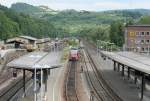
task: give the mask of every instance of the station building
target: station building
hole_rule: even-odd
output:
[[[13,44],[15,48],[20,48],[21,46],[22,43],[24,47],[26,47],[31,46],[29,47],[33,46],[31,47],[36,47],[36,43],[37,39],[33,37],[29,36],[17,36],[19,37],[15,37],[7,40],[6,43],[9,44]]]
[[[124,44],[125,50],[130,51],[135,51],[143,53],[147,53],[150,52],[150,25],[128,25],[125,29],[125,46]]]

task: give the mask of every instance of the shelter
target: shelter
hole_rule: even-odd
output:
[[[16,48],[20,48],[20,44],[24,44],[24,41],[18,37],[13,38],[9,39],[8,39],[6,43],[9,44],[14,44],[15,49]]]
[[[136,85],[137,81],[137,76],[141,77],[141,100],[143,100],[143,97],[145,85],[146,82],[144,81],[146,81],[145,78],[150,76],[150,67],[149,69],[150,65],[150,58],[142,55],[136,54],[132,52],[116,52],[116,53],[114,52],[100,51],[101,55],[106,58],[107,56],[108,58],[108,59],[112,60],[114,64],[114,71],[117,71],[115,70],[120,71],[121,69],[122,74],[121,72],[122,76],[125,76],[125,69],[127,69],[127,75],[128,79],[130,79],[131,73],[132,72],[134,72],[134,82]]]
[[[31,71],[34,75],[34,88],[35,86],[34,90],[35,94],[34,92],[34,101],[37,101],[37,92],[36,83],[37,77],[37,73],[40,73],[41,77],[40,76],[41,80],[40,79],[41,83],[41,98],[43,98],[43,82],[45,83],[45,87],[47,86],[46,81],[47,81],[48,71],[50,71],[50,69],[52,69],[56,68],[61,67],[60,62],[60,56],[61,56],[59,52],[49,52],[51,53],[45,52],[32,52],[19,58],[14,60],[6,65],[8,66],[8,67],[17,69],[21,69],[23,70],[24,88],[24,94],[25,92],[25,71]]]

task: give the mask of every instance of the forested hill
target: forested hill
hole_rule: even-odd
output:
[[[27,35],[39,37],[47,37],[45,36],[55,37],[59,35],[63,36],[74,35],[82,36],[95,41],[98,40],[104,40],[112,42],[119,46],[122,46],[123,42],[124,27],[129,24],[150,24],[150,10],[144,9],[136,9],[118,10],[114,10],[97,12],[83,11],[69,10],[57,11],[53,10],[48,7],[43,5],[41,6],[34,6],[23,3],[16,3],[15,5],[14,3],[10,9],[9,9],[0,5],[0,39],[5,39],[22,34]]]
[[[93,26],[94,27],[98,25],[105,24],[110,25],[112,22],[120,20],[124,21],[133,20],[136,22],[142,17],[140,16],[146,15],[150,15],[150,10],[144,9],[136,9],[118,10],[113,10],[107,11],[95,12],[83,11],[70,10],[56,11],[49,8],[45,6],[46,7],[42,6],[42,7],[34,6],[23,3],[15,3],[17,4],[13,4],[11,8],[16,11],[18,12],[22,12],[33,16],[36,17],[50,21],[56,26],[64,29],[65,31],[73,33],[77,33],[80,29],[81,31],[81,27],[89,27]],[[45,8],[46,8],[43,12],[43,7]]]
[[[12,9],[20,13],[20,12],[23,13],[31,15],[35,17],[40,17],[46,14],[57,14],[57,11],[51,9],[47,6],[42,5],[38,6],[35,6],[24,3],[15,3],[17,4],[12,4],[11,9]]]
[[[80,22],[80,21],[85,22],[104,23],[109,23],[115,20],[126,19],[130,18],[137,19],[144,15],[150,15],[150,10],[146,9],[133,9],[117,10],[113,10],[97,12],[82,11],[70,10],[57,11],[53,10],[48,7],[43,5],[44,6],[34,6],[24,3],[16,3],[11,6],[11,10],[12,9],[18,12],[22,12],[27,14],[34,15],[32,16],[36,15],[36,17],[44,18],[56,21],[67,21],[67,22],[71,21],[75,21]],[[38,15],[40,16],[37,16]]]
[[[36,37],[40,37],[55,36],[54,34],[55,34],[56,32],[57,34],[60,29],[58,31],[55,27],[55,26],[50,23],[50,21],[46,21],[44,20],[31,17],[22,13],[18,13],[14,11],[13,10],[6,7],[0,5],[0,40],[6,40],[8,38],[20,35],[28,35]]]
[[[22,3],[16,3],[18,4],[13,4],[11,7],[12,9],[18,12],[22,12],[28,14],[32,14],[36,12],[36,13],[41,12],[45,11],[44,10],[39,8],[40,7],[36,7],[28,4]]]

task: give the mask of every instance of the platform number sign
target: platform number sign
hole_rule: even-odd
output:
[[[129,36],[131,37],[135,37],[135,32],[129,32]]]

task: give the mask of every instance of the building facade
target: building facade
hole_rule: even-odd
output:
[[[150,52],[150,25],[130,25],[126,27],[125,30],[125,49],[128,51],[135,51],[139,52],[146,53]]]

